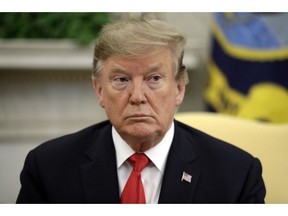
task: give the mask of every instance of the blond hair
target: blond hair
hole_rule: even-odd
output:
[[[175,57],[175,61],[172,63],[175,69],[175,80],[182,79],[188,84],[188,76],[184,65],[183,64],[183,59],[185,40],[184,36],[175,29],[163,21],[155,20],[134,20],[125,20],[110,24],[103,27],[96,42],[94,50],[93,69],[92,77],[96,79],[100,76],[102,68],[102,62],[112,56],[128,58],[137,58],[147,56],[158,52],[164,49],[170,49]]]

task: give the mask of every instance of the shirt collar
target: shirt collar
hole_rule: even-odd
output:
[[[174,136],[174,121],[172,121],[172,123],[169,129],[162,140],[156,145],[150,149],[145,152],[146,156],[150,159],[157,168],[159,171],[164,172],[164,169],[168,155],[169,150]],[[132,155],[135,153],[133,149],[123,140],[114,127],[112,127],[112,136],[116,151],[117,167],[118,168]]]

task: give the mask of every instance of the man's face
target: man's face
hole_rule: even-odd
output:
[[[100,104],[105,110],[112,124],[123,139],[136,151],[144,151],[159,143],[171,125],[176,109],[181,103],[183,99],[185,91],[185,83],[182,81],[176,81],[174,71],[172,66],[173,58],[170,50],[167,49],[153,55],[144,58],[130,59],[111,57],[103,62],[103,67],[102,74],[98,80],[94,80],[94,87]]]

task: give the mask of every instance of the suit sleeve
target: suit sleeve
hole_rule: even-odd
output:
[[[43,187],[41,183],[37,169],[37,165],[35,161],[34,151],[31,151],[27,156],[24,165],[23,169],[20,175],[21,188],[17,199],[16,203],[46,203],[47,200],[45,194]]]
[[[264,183],[262,176],[262,166],[260,162],[257,158],[254,158],[254,159],[248,172],[247,176],[242,193],[240,197],[240,203],[265,203],[265,199],[266,191]]]

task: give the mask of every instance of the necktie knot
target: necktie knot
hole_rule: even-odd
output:
[[[149,162],[149,158],[143,153],[136,153],[134,154],[128,159],[129,161],[133,166],[133,171],[141,172],[148,164]]]

